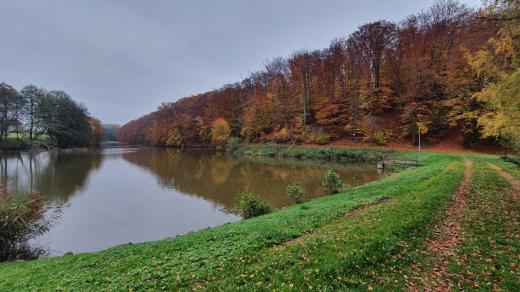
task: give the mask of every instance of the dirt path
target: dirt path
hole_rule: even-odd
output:
[[[470,187],[472,172],[472,162],[466,159],[464,178],[462,183],[450,203],[446,212],[446,219],[442,224],[434,228],[434,236],[429,240],[425,253],[434,259],[434,265],[431,273],[422,269],[418,264],[414,265],[413,269],[417,274],[415,278],[420,285],[428,291],[447,291],[454,288],[449,277],[448,268],[449,258],[454,255],[455,248],[462,240],[460,224],[464,214],[464,209],[468,202],[468,196],[470,192]],[[412,291],[418,291],[416,286],[410,279],[407,285]]]
[[[520,181],[516,179],[510,174],[504,171],[503,170],[503,169],[496,165],[492,164],[490,166],[491,168],[499,173],[499,175],[506,179],[511,185],[512,190],[512,194],[515,199],[519,199],[520,197]]]

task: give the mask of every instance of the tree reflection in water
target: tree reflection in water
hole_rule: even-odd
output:
[[[320,183],[327,168],[335,169],[347,185],[355,186],[377,179],[379,175],[375,166],[370,164],[341,164],[295,160],[257,159],[237,159],[222,154],[198,150],[183,151],[175,149],[141,148],[107,148],[96,151],[64,153],[50,152],[11,154],[0,156],[0,184],[11,194],[29,192],[41,194],[45,199],[47,207],[62,210],[60,220],[43,236],[37,239],[37,243],[48,245],[52,255],[61,255],[69,251],[75,252],[96,251],[120,244],[155,240],[238,220],[238,216],[232,213],[235,195],[239,190],[257,193],[273,207],[278,208],[293,204],[293,200],[286,195],[287,184],[295,183],[305,188],[308,199],[325,194]]]
[[[323,195],[321,180],[327,168],[331,168],[337,170],[345,184],[352,186],[357,186],[376,179],[381,175],[374,165],[362,163],[344,164],[311,161],[264,159],[242,159],[232,158],[222,154],[199,150],[157,149],[150,148],[140,151],[126,153],[122,155],[124,159],[149,171],[157,178],[160,185],[167,188],[172,188],[181,192],[213,201],[229,210],[233,208],[234,194],[240,190],[247,190],[258,194],[276,208],[293,204],[292,200],[286,195],[285,191],[288,184],[295,183],[305,187],[308,199]]]
[[[8,194],[18,194],[27,192],[41,194],[48,201],[58,205],[62,205],[67,203],[71,196],[80,191],[86,186],[89,175],[93,170],[99,169],[102,163],[103,157],[100,153],[92,152],[29,152],[25,153],[7,154],[1,156],[0,171],[0,184],[5,189]]]

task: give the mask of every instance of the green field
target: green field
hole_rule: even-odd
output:
[[[8,135],[8,139],[12,140],[21,139],[28,139],[29,136],[28,133],[22,133],[10,132]],[[33,140],[44,142],[46,142],[50,140],[49,136],[46,134],[36,134],[38,135],[34,135]]]
[[[24,150],[29,148],[30,146],[28,133],[22,133],[10,132],[7,137],[7,139],[0,142],[0,149],[5,150]],[[32,141],[44,143],[53,146],[54,143],[47,134],[39,134],[34,136]]]
[[[172,239],[114,248],[102,252],[60,257],[24,262],[12,262],[0,264],[0,291],[66,290],[71,291],[96,290],[222,290],[248,289],[255,290],[301,290],[314,289],[335,291],[339,289],[370,290],[439,287],[447,283],[451,288],[520,290],[519,280],[520,230],[519,220],[520,208],[518,193],[513,191],[511,181],[520,180],[520,170],[515,166],[488,155],[399,152],[392,155],[404,157],[416,157],[422,166],[409,168],[380,180],[334,195],[320,198],[263,216],[189,234]],[[460,241],[451,245],[449,254],[443,257],[429,252],[432,242],[444,243],[446,236],[433,231],[443,229],[452,200],[467,173],[471,174],[461,216],[456,223]],[[330,158],[330,153],[338,153],[345,150],[324,150],[320,148],[307,149],[289,148],[294,152],[305,152],[312,158]],[[360,157],[387,155],[372,151],[356,150]],[[513,176],[508,181],[494,165]],[[350,154],[333,154],[340,158]],[[240,149],[241,154],[252,149]],[[255,148],[259,151],[272,148]]]

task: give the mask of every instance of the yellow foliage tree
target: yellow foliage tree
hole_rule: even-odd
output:
[[[228,123],[225,119],[221,118],[218,118],[212,122],[211,127],[211,137],[213,142],[217,147],[218,149],[222,149],[222,148],[229,138],[231,133],[231,131]]]
[[[490,39],[483,49],[468,57],[468,62],[476,73],[484,80],[485,84],[484,88],[473,96],[485,104],[487,110],[479,116],[478,122],[482,129],[482,135],[485,137],[494,137],[501,138],[512,148],[520,152],[520,43],[519,39],[520,33],[520,21],[514,20],[502,24],[498,37]],[[516,10],[520,10],[517,5]],[[513,11],[508,13],[518,13]]]
[[[168,133],[165,142],[166,146],[172,146],[177,147],[182,146],[182,136],[180,132],[176,128],[172,128]]]
[[[101,121],[98,119],[94,117],[90,117],[90,121],[92,129],[90,140],[89,142],[90,146],[94,146],[99,145],[102,139],[104,131],[101,125]]]

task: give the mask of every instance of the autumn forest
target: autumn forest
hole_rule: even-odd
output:
[[[156,111],[124,125],[118,135],[123,142],[166,146],[180,146],[210,144],[212,124],[219,123],[229,128],[229,134],[248,142],[307,143],[325,144],[335,140],[346,140],[384,145],[393,141],[416,145],[418,134],[422,135],[425,143],[434,144],[445,139],[457,138],[462,147],[471,148],[496,142],[514,143],[514,133],[519,127],[507,122],[507,106],[491,101],[496,85],[513,73],[518,67],[519,48],[518,29],[511,21],[500,20],[510,2],[489,5],[485,10],[476,11],[454,1],[438,1],[431,8],[396,23],[383,20],[362,25],[348,37],[334,39],[327,49],[312,51],[299,50],[288,58],[277,58],[266,63],[264,69],[239,82],[226,85],[219,89],[199,94],[161,105]]]

